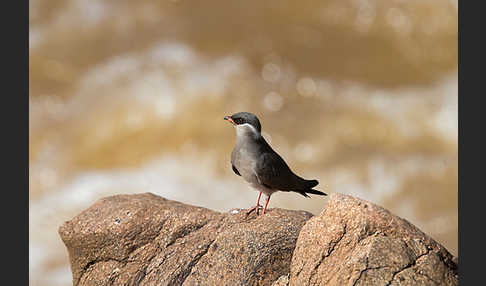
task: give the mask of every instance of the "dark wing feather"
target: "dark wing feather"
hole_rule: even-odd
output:
[[[276,189],[284,191],[290,191],[295,190],[295,176],[285,162],[277,153],[273,152],[264,152],[261,156],[257,163],[255,170],[256,175],[260,183],[272,189]]]
[[[238,176],[242,176],[241,175],[234,165],[232,163],[232,169],[236,175],[237,174]]]
[[[283,191],[292,191],[300,193],[305,196],[307,192],[315,194],[321,194],[321,191],[313,190],[310,189],[318,184],[318,180],[306,180],[292,172],[282,157],[275,152],[262,137],[261,145],[261,153],[260,160],[258,160],[255,170],[256,175],[260,183],[272,189],[275,189]]]

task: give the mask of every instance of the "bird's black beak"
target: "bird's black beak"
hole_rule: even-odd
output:
[[[226,116],[225,115],[224,120],[226,120],[230,122],[234,125],[236,125],[236,124],[231,117],[232,116]]]

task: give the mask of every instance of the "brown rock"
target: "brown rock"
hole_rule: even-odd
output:
[[[442,246],[405,220],[393,215],[383,208],[359,199],[339,194],[332,194],[325,210],[315,218],[308,212],[272,209],[265,215],[257,218],[253,213],[248,219],[243,211],[235,210],[226,214],[167,200],[151,193],[135,195],[119,195],[102,199],[80,214],[60,227],[59,232],[69,252],[74,285],[271,285],[276,286],[299,285],[458,285],[457,260]]]
[[[278,278],[272,285],[273,286],[288,286],[289,284],[289,274],[285,275],[283,275]]]
[[[321,214],[310,219],[301,230],[293,256],[291,266],[289,285],[458,285],[458,267],[456,259],[442,246],[407,221],[396,216],[384,209],[369,202],[341,194],[333,193],[330,197],[326,208]]]
[[[244,212],[221,213],[168,200],[149,193],[133,195],[118,195],[102,199],[71,220],[64,223],[59,229],[59,233],[68,250],[73,276],[73,285],[270,285],[282,275],[288,274],[292,255],[300,229],[312,215],[308,212],[277,209],[270,209],[266,215],[256,218],[253,214],[246,219]]]

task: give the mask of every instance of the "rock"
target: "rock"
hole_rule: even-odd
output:
[[[308,212],[277,209],[270,209],[265,216],[257,217],[253,214],[246,218],[244,211],[234,210],[227,213],[221,213],[168,200],[150,193],[131,195],[119,195],[103,198],[59,228],[59,233],[68,250],[73,276],[73,285],[270,285],[281,276],[289,274],[291,258],[300,229],[312,215]]]
[[[253,214],[246,218],[245,212],[237,209],[222,213],[169,200],[149,193],[133,195],[118,195],[102,199],[59,228],[59,233],[68,250],[73,276],[73,285],[271,285],[276,286],[299,285],[458,285],[458,261],[446,249],[410,223],[371,203],[353,197],[335,193],[330,195],[326,208],[320,215],[314,217],[308,212],[277,209],[270,209],[267,214],[258,218]]]
[[[337,193],[332,193],[329,198],[326,208],[321,214],[310,219],[301,230],[292,259],[289,281],[289,285],[458,285],[458,269],[457,260],[442,246],[407,221],[392,214],[388,211],[369,202]]]
[[[283,275],[278,278],[272,285],[273,286],[285,286],[289,285],[289,274],[285,275]]]

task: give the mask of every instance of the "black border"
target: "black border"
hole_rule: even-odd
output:
[[[4,167],[2,179],[3,208],[2,225],[4,257],[8,258],[7,267],[11,277],[15,280],[14,284],[23,285],[28,285],[29,259],[29,246],[28,242],[29,228],[28,210],[29,206],[29,90],[29,1],[13,1],[4,4],[2,23],[2,55],[4,60],[2,80],[3,87],[2,92],[3,107],[2,118],[2,148],[4,156],[2,162]]]
[[[483,158],[477,152],[477,145],[484,148],[485,144],[483,137],[484,130],[483,105],[478,100],[478,104],[474,104],[474,99],[478,99],[484,96],[484,89],[473,84],[484,81],[483,77],[485,66],[480,59],[484,59],[484,20],[483,9],[474,9],[470,6],[466,8],[466,4],[475,3],[473,2],[458,0],[458,237],[459,279],[460,285],[480,285],[481,277],[483,262],[477,258],[482,257],[481,249],[483,248],[484,210],[484,201],[480,197],[484,191],[484,182],[474,182],[474,178],[479,178],[484,175],[484,168],[478,159]],[[466,164],[475,160],[480,163],[468,168]],[[477,67],[471,65],[476,63]]]

